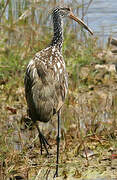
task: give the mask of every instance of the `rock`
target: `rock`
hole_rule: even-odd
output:
[[[95,69],[104,69],[108,71],[109,72],[116,72],[116,68],[115,64],[106,64],[102,65],[98,64],[96,66],[95,64]]]
[[[108,44],[110,47],[110,44],[116,46],[117,46],[117,39],[115,38],[109,37],[108,40]]]

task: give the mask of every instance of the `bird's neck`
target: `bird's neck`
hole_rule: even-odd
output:
[[[63,30],[62,26],[63,28],[62,24],[62,20],[60,16],[58,15],[53,15],[53,22],[54,34],[51,44],[53,46],[57,45],[60,51],[61,51],[62,47],[63,39]]]

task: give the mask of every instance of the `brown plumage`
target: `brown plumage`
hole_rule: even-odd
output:
[[[55,176],[58,176],[58,167],[59,153],[60,131],[60,111],[62,106],[63,106],[65,98],[66,98],[68,86],[68,81],[66,69],[64,60],[62,54],[63,33],[62,32],[62,21],[63,17],[67,17],[67,16],[73,19],[79,23],[92,34],[92,31],[79,19],[74,16],[70,8],[56,7],[53,11],[52,13],[54,30],[54,35],[51,43],[48,47],[41,51],[37,53],[34,57],[29,63],[27,67],[25,78],[25,91],[28,108],[28,112],[29,116],[36,125],[37,129],[38,129],[41,147],[41,155],[42,153],[42,145],[43,145],[47,153],[48,153],[47,145],[49,145],[47,141],[40,131],[40,130],[36,123],[38,121],[47,122],[52,118],[54,114],[58,114],[58,125],[57,146],[57,156],[56,169]]]
[[[67,91],[67,74],[65,68],[65,64],[62,56],[59,50],[58,49],[57,45],[55,45],[54,48],[51,46],[43,50],[35,55],[35,56],[30,62],[27,68],[25,79],[25,87],[26,97],[28,105],[29,111],[29,115],[33,121],[40,120],[38,121],[48,122],[56,112],[60,109],[63,104]]]

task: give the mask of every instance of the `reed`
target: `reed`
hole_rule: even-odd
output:
[[[26,103],[24,93],[24,82],[23,82],[26,65],[36,52],[46,47],[49,43],[52,37],[52,25],[50,15],[51,9],[58,4],[66,4],[71,6],[76,11],[73,13],[83,18],[84,18],[92,1],[82,0],[80,4],[78,0],[73,0],[69,1],[65,0],[58,1],[54,0],[50,1],[43,0],[37,1],[32,0],[28,1],[24,0],[20,1],[14,0],[10,1],[2,0],[0,3],[0,73],[0,176],[1,180],[23,178],[27,180],[39,179],[52,179],[55,165],[55,156],[48,158],[39,155],[39,143],[36,135],[37,133],[34,128],[32,132],[24,127],[24,120],[27,116],[26,107]],[[67,99],[62,111],[62,140],[60,166],[60,173],[63,179],[71,177],[78,178],[94,178],[94,175],[107,174],[111,175],[116,174],[116,167],[112,169],[109,167],[111,158],[109,159],[113,150],[117,147],[116,139],[117,135],[117,117],[116,108],[117,104],[116,81],[116,73],[107,72],[104,70],[99,70],[95,69],[95,64],[102,64],[104,60],[105,62],[107,57],[105,57],[100,60],[97,53],[101,51],[97,45],[97,39],[89,37],[79,26],[75,26],[72,22],[66,21],[64,28],[64,34],[65,40],[63,46],[63,54],[66,62],[69,79],[69,87]],[[42,128],[51,144],[55,146],[54,138],[56,134],[55,128],[56,126],[54,118],[47,127]],[[91,150],[92,156],[87,152],[87,148]],[[80,8],[83,13],[79,15],[79,8]],[[55,150],[51,153],[55,155]],[[81,156],[84,152],[86,156]],[[87,161],[89,157],[91,161]],[[107,155],[105,159],[105,154]]]

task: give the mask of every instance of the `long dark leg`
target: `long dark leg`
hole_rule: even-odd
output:
[[[60,141],[61,131],[60,127],[61,129],[61,123],[60,125],[61,119],[60,120],[61,113],[60,109],[58,112],[58,129],[57,140],[56,138],[57,142],[57,153],[56,166],[56,171],[54,175],[54,177],[58,177],[58,171],[59,157],[59,151]]]
[[[41,150],[41,156],[42,154],[42,145],[43,145],[47,153],[48,156],[49,154],[48,150],[47,145],[50,147],[49,143],[48,142],[41,132],[37,124],[36,123],[36,127],[38,131],[39,135],[38,135],[40,140]]]

